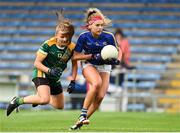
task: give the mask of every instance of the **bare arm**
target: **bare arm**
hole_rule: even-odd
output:
[[[120,47],[119,46],[118,56],[118,60],[121,61],[122,59],[122,51]]]
[[[44,55],[42,55],[38,53],[37,54],[36,58],[34,62],[34,66],[38,69],[46,73],[48,73],[49,68],[42,64],[42,61],[47,57]]]
[[[87,54],[87,55],[82,53],[76,52],[74,50],[73,60],[86,60],[91,59],[92,55],[93,54]]]
[[[72,76],[71,74],[72,78],[71,80],[75,80],[76,79],[78,67],[77,62],[76,60],[72,60],[71,58],[72,64]]]

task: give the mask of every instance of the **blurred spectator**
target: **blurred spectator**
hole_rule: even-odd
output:
[[[131,69],[132,66],[130,66],[130,58],[131,54],[129,41],[128,40],[125,36],[122,30],[123,29],[118,28],[117,30],[116,28],[115,35],[115,36],[118,46],[121,47],[122,53],[122,66],[128,69]]]
[[[130,64],[130,59],[131,53],[130,48],[130,44],[128,40],[123,32],[124,31],[120,28],[117,28],[115,31],[115,38],[117,42],[118,47],[121,47],[122,53],[122,58],[121,62],[122,60],[121,66],[113,66],[113,68],[117,68],[117,67],[122,70],[122,71],[123,72],[118,75],[119,77],[119,84],[121,87],[124,80],[124,70],[122,69],[131,69],[129,70],[136,68]],[[111,83],[115,83],[115,78],[111,76],[110,81]]]

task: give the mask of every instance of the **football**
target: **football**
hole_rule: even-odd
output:
[[[107,45],[103,47],[101,51],[101,56],[103,60],[109,59],[112,58],[117,58],[118,56],[118,51],[116,47],[112,45]]]

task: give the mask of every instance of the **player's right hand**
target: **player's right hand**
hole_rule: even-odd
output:
[[[110,58],[112,59],[108,59],[104,60],[104,64],[113,65],[120,65],[121,63],[118,59],[114,58]]]
[[[103,60],[100,53],[96,54],[92,54],[91,58],[94,60]]]
[[[59,68],[53,68],[48,70],[48,74],[51,76],[60,77],[61,76],[61,72]]]

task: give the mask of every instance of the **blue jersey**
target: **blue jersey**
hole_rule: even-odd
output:
[[[98,38],[95,38],[93,37],[91,32],[90,31],[86,31],[88,32],[81,33],[77,41],[77,43],[74,50],[77,52],[81,53],[82,52],[86,54],[95,54],[100,53],[102,48],[107,45],[112,45],[117,46],[116,43],[114,35],[111,32],[103,31]],[[98,62],[100,61],[94,60],[87,60],[91,63],[95,65],[99,65],[103,63]]]

